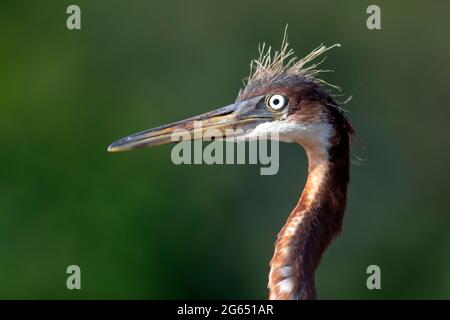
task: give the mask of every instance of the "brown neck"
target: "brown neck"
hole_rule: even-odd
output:
[[[305,146],[308,158],[309,167],[306,185],[298,203],[290,215],[286,223],[279,233],[275,246],[275,252],[270,264],[271,268],[269,278],[270,299],[316,299],[315,280],[315,271],[325,250],[331,242],[339,233],[341,229],[346,202],[347,187],[349,179],[349,144],[348,139],[341,139],[340,143],[327,150]]]

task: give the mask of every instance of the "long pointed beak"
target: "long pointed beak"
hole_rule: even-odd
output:
[[[169,143],[178,142],[180,131],[188,134],[186,140],[192,140],[218,138],[217,133],[219,130],[223,138],[231,138],[230,134],[236,137],[251,129],[255,128],[259,123],[273,120],[273,114],[265,107],[264,96],[259,96],[248,100],[242,101],[190,118],[162,126],[140,132],[121,139],[111,144],[108,148],[108,152],[117,152],[160,145]],[[174,138],[176,134],[178,138]]]

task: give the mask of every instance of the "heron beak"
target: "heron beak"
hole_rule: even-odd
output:
[[[254,128],[260,123],[269,121],[273,119],[273,114],[265,107],[264,96],[259,96],[246,100],[237,102],[233,104],[190,118],[162,126],[140,132],[121,139],[111,144],[108,148],[108,152],[118,152],[161,145],[179,141],[179,132],[189,133],[187,140],[210,140],[213,138],[218,139],[217,134],[210,133],[220,131],[222,138],[238,137],[243,132]],[[236,132],[230,136],[229,131]],[[178,134],[178,138],[173,137]]]

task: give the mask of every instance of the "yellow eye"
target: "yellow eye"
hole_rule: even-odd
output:
[[[280,110],[286,106],[287,99],[282,95],[278,94],[273,94],[275,95],[270,96],[267,103],[269,107],[275,110]]]

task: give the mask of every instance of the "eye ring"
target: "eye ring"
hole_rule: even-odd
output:
[[[285,107],[287,105],[287,101],[288,101],[286,97],[282,95],[278,94],[274,94],[270,96],[269,96],[267,100],[267,106],[276,111],[278,111]]]

